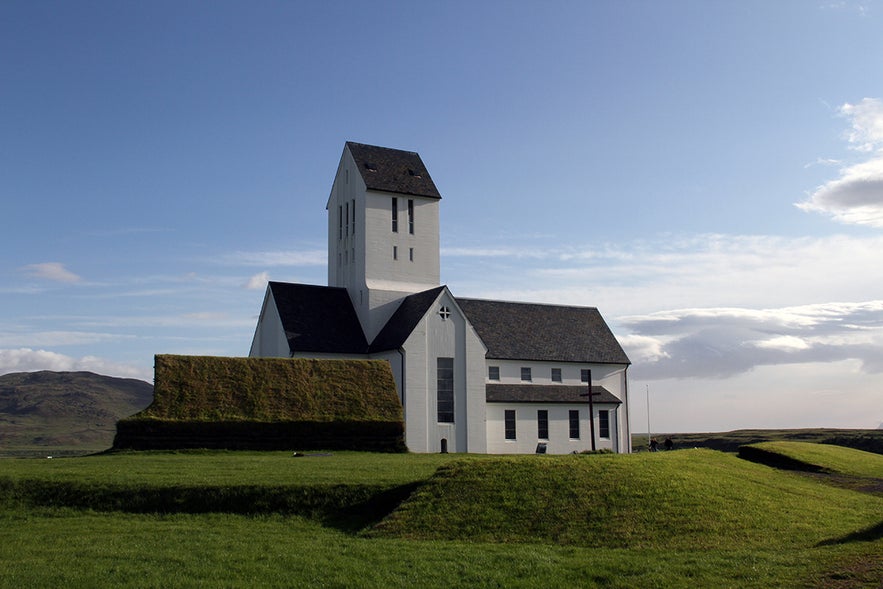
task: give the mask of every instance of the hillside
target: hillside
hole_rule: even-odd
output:
[[[553,460],[532,456],[490,458],[480,461],[465,459],[443,467],[369,534],[373,536],[428,540],[448,540],[478,542],[542,542],[600,548],[721,549],[735,544],[747,548],[812,545],[863,530],[877,523],[883,501],[878,497],[819,484],[813,480],[777,471],[719,452],[702,449],[639,455],[561,456]],[[865,454],[880,467],[883,457]]]
[[[135,413],[149,405],[153,397],[153,386],[144,381],[105,376],[87,372],[61,372],[42,371],[0,375],[0,456],[66,455],[91,453],[109,448],[112,444],[117,420]]]
[[[661,443],[669,437],[673,440],[675,449],[696,448],[706,448],[728,452],[737,452],[741,446],[766,442],[782,441],[803,442],[841,446],[883,455],[883,429],[850,429],[810,428],[808,429],[748,429],[711,433],[654,433],[653,437]],[[633,434],[632,441],[634,450],[638,452],[647,450],[648,440],[646,434]]]
[[[135,587],[176,585],[245,587],[266,586],[407,587],[735,587],[878,587],[883,571],[880,516],[883,496],[832,487],[816,476],[774,469],[716,451],[690,450],[629,455],[479,456],[339,452],[292,457],[291,452],[198,452],[122,452],[59,460],[0,460],[0,586],[96,586]],[[880,474],[883,457],[831,447],[791,444],[770,448],[806,464],[818,464],[833,473]]]

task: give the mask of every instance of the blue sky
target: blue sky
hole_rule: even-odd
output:
[[[0,373],[42,369],[85,370],[151,380],[154,353],[247,355],[267,279],[325,284],[325,203],[345,140],[419,151],[442,194],[442,279],[456,295],[599,307],[634,362],[630,370],[635,430],[646,430],[648,396],[653,431],[716,431],[749,427],[878,427],[883,416],[883,3],[846,1],[632,2],[61,2],[0,2]]]

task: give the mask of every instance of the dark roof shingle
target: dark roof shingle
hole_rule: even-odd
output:
[[[486,384],[486,402],[563,403],[584,403],[588,405],[587,386],[557,385]],[[618,404],[623,402],[602,386],[592,385],[593,403],[613,403]]]
[[[346,147],[352,155],[367,189],[440,199],[442,198],[420,157],[416,152],[393,149],[352,142],[347,142]]]
[[[486,357],[492,359],[630,364],[628,358],[597,309],[592,307],[580,307],[456,298],[457,302],[488,349]]]
[[[291,352],[363,353],[367,352],[367,343],[359,321],[346,289],[342,288],[275,282],[270,282],[269,287],[273,296]]]
[[[441,286],[408,296],[404,299],[383,328],[370,345],[370,352],[392,350],[400,348],[413,331],[419,321],[426,313],[429,307],[446,287]]]

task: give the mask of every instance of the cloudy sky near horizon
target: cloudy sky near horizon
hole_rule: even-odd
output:
[[[154,353],[247,355],[267,279],[325,284],[325,203],[345,140],[419,151],[442,194],[442,280],[459,296],[597,306],[629,354],[634,431],[652,431],[814,427],[877,428],[883,420],[883,2],[818,1],[378,2],[369,9],[357,2],[38,2],[11,0],[0,4],[0,194],[3,228],[0,256],[0,373],[37,370],[82,370],[151,380]]]

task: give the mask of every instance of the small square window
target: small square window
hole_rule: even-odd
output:
[[[521,370],[521,380],[524,381],[532,381],[531,367],[522,367]]]
[[[488,366],[488,376],[489,380],[500,381],[500,370],[499,366]]]
[[[558,382],[558,383],[562,382],[562,370],[559,368],[552,368],[551,371],[551,378],[553,382]]]

